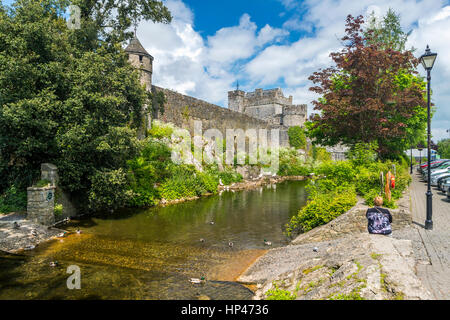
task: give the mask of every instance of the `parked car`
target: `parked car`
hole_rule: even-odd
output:
[[[450,172],[448,172],[438,176],[437,181],[437,188],[441,191],[445,192],[444,188],[443,190],[443,185],[449,178],[450,180]]]
[[[446,172],[447,168],[450,167],[450,161],[447,160],[447,161],[437,164],[431,166],[431,175],[439,171],[439,173],[444,172]],[[428,177],[428,168],[424,170],[423,171],[422,175],[424,180],[427,181]]]
[[[446,161],[450,160],[450,159],[441,159],[433,161],[430,163],[431,167],[432,167]],[[427,167],[428,165],[427,161],[426,163],[422,163],[419,167],[418,169],[422,174],[423,172]]]
[[[438,170],[431,173],[431,185],[433,186],[437,186],[437,179],[442,175],[444,175],[450,172],[450,165],[449,163],[449,167],[448,167],[444,169]]]
[[[448,199],[450,199],[450,179],[447,179],[443,185],[444,192],[446,193]]]

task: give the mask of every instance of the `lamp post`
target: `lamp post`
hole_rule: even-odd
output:
[[[419,157],[419,167],[421,164],[421,153],[423,149],[424,148],[420,147],[418,149],[420,154]]]
[[[410,151],[411,151],[410,158],[410,174],[413,174],[413,170],[412,155],[412,145]]]
[[[428,117],[427,148],[428,153],[427,162],[428,175],[427,184],[427,190],[426,195],[427,199],[425,229],[429,230],[433,229],[432,212],[432,203],[431,180],[431,128],[430,105],[430,91],[431,71],[434,65],[437,55],[436,53],[432,53],[427,44],[427,48],[424,54],[420,57],[420,61],[427,72],[427,113]]]

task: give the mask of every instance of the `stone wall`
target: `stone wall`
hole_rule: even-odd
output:
[[[267,90],[257,89],[253,92],[246,92],[238,90],[228,92],[228,106],[231,110],[246,114],[270,123],[273,125],[280,125],[288,127],[295,126],[303,126],[307,116],[307,105],[293,105],[293,96],[285,97],[281,88]]]
[[[29,187],[27,190],[27,219],[35,223],[44,225],[49,226],[55,223],[54,209],[55,195],[56,186],[50,186],[41,188],[35,187]]]
[[[265,121],[248,116],[248,115],[237,112],[188,96],[166,89],[155,86],[151,86],[154,92],[163,92],[166,98],[166,102],[164,106],[164,113],[156,116],[159,120],[166,122],[170,122],[181,128],[186,129],[193,135],[194,131],[194,121],[201,121],[203,134],[206,130],[214,128],[219,130],[225,139],[227,129],[241,129],[245,130],[250,129],[280,129],[280,145],[287,146],[288,144],[287,127],[272,125]]]

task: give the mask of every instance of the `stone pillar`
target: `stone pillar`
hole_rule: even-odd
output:
[[[50,181],[52,186],[54,186],[57,184],[58,180],[58,170],[56,166],[52,164],[48,163],[45,163],[41,164],[41,179],[44,180],[48,180]]]
[[[35,223],[36,223],[48,226],[53,225],[55,222],[54,210],[55,192],[56,187],[53,186],[39,188],[37,187],[31,187],[27,188],[27,219]]]

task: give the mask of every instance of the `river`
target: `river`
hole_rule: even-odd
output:
[[[254,260],[270,248],[286,245],[288,241],[283,232],[285,224],[306,202],[305,181],[288,181],[275,185],[269,185],[255,190],[228,192],[166,207],[159,207],[143,210],[124,210],[106,218],[96,217],[71,222],[63,228],[71,232],[67,237],[51,241],[19,255],[0,255],[0,299],[249,299],[253,296],[250,289],[234,281]],[[66,281],[69,276],[66,271],[69,265],[79,266],[81,273],[81,289],[68,290]],[[206,284],[191,284],[189,278],[207,278]],[[58,261],[58,267],[49,267],[50,261]],[[265,239],[273,243],[270,247],[264,244]],[[82,230],[81,234],[76,233],[77,228]]]

